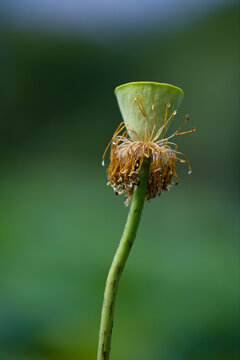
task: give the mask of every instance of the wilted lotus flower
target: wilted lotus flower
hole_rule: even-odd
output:
[[[126,204],[132,202],[121,240],[110,268],[106,283],[101,319],[98,348],[98,360],[109,360],[111,345],[111,337],[113,325],[113,316],[119,280],[135,238],[145,200],[150,199],[168,189],[177,179],[175,167],[177,161],[187,163],[189,172],[191,172],[190,164],[186,156],[177,150],[177,145],[170,140],[175,136],[193,132],[195,128],[181,133],[181,130],[187,121],[188,115],[180,127],[170,136],[166,136],[166,131],[178,108],[183,98],[183,91],[175,86],[150,82],[134,82],[117,87],[115,91],[124,122],[119,125],[103,155],[103,165],[105,155],[110,145],[110,164],[107,171],[108,175],[108,182],[113,188],[116,194],[126,194]]]
[[[107,171],[108,175],[108,182],[113,188],[116,194],[126,194],[126,206],[130,203],[134,190],[134,186],[139,184],[138,174],[142,166],[144,158],[149,159],[150,164],[149,176],[145,200],[149,200],[169,189],[173,183],[177,184],[178,180],[175,168],[177,160],[183,163],[187,162],[189,174],[191,171],[191,167],[186,155],[177,150],[177,145],[170,140],[175,136],[193,132],[197,129],[194,128],[188,131],[180,132],[188,119],[188,114],[183,124],[171,136],[166,136],[166,132],[171,120],[175,116],[184,96],[181,89],[172,85],[153,82],[131,82],[115,88],[115,92],[124,122],[121,123],[115,132],[103,155],[103,166],[104,164],[104,158],[109,146],[111,147],[110,156],[110,164]]]

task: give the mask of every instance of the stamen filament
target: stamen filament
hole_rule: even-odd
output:
[[[118,127],[113,136],[111,140],[107,146],[102,157],[102,163],[103,167],[105,165],[104,160],[106,153],[109,147],[112,143],[116,137],[126,126],[126,123],[125,125],[123,121]],[[123,123],[124,125],[122,127],[121,126]],[[120,130],[119,131],[120,126],[121,128]]]
[[[169,102],[166,106],[165,115],[164,124],[162,125],[165,125],[167,119],[168,109],[170,106]],[[164,138],[166,138],[166,129],[164,128],[163,127],[164,131]]]
[[[187,114],[183,123],[177,130],[180,131],[185,125],[189,119],[189,115]]]
[[[173,116],[175,116],[177,112],[177,110],[174,110],[173,112],[167,121],[163,126],[163,130],[165,128],[168,123],[169,123]]]
[[[154,112],[154,124],[156,127],[157,122],[157,118],[155,104],[152,105],[152,109]]]
[[[141,105],[143,112],[143,113],[146,118],[146,114],[141,98],[141,93],[139,96],[139,101]]]
[[[176,135],[183,135],[189,133],[195,132],[196,130],[195,126],[194,128],[191,129],[191,130],[180,133],[176,133]]]
[[[146,114],[144,108],[140,106],[140,94],[139,97],[139,101],[136,96],[134,99],[134,100],[137,104],[143,116],[146,117]],[[143,107],[142,103],[141,104]]]

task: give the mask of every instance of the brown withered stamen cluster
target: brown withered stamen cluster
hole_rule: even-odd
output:
[[[156,125],[156,112],[154,104],[153,109],[155,113],[155,124],[151,134],[149,133],[148,128],[147,116],[143,107],[141,96],[135,100],[141,112],[146,120],[146,134],[144,140],[137,134],[135,130],[128,128],[121,136],[120,133],[126,128],[127,124],[121,123],[115,132],[103,156],[103,165],[106,152],[109,146],[111,146],[110,155],[110,164],[107,171],[108,177],[107,184],[112,186],[116,194],[125,194],[126,198],[125,205],[129,204],[135,188],[139,183],[138,174],[141,168],[144,158],[150,159],[150,166],[148,182],[145,200],[149,200],[159,195],[164,191],[169,190],[172,185],[178,183],[178,178],[175,169],[177,160],[188,163],[189,174],[191,171],[191,167],[187,157],[183,154],[177,151],[177,145],[168,140],[176,135],[180,135],[195,131],[196,129],[180,133],[179,131],[189,119],[187,115],[184,123],[174,134],[167,138],[165,132],[165,127],[176,113],[175,110],[167,121],[167,110],[170,104],[167,104],[165,118],[163,126],[159,129],[156,135],[153,135]],[[131,139],[127,134],[131,131],[134,133],[136,140]],[[159,140],[162,133],[164,138]],[[179,153],[182,158],[177,158]]]

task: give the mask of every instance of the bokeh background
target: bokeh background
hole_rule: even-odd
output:
[[[101,167],[101,156],[121,118],[113,92],[115,87],[126,82],[146,80],[171,83],[184,89],[185,97],[182,107],[170,131],[190,113],[190,127],[197,126],[197,133],[177,138],[179,148],[189,156],[193,169],[191,177],[183,165],[179,166],[180,185],[145,206],[138,235],[121,281],[116,309],[111,360],[236,360],[240,354],[239,332],[239,259],[239,209],[239,114],[240,8],[236,1],[150,0],[108,1],[0,0],[0,258],[0,358],[4,360],[92,360],[96,359],[97,341],[105,279],[121,235],[128,211],[124,206],[124,199],[116,196],[105,183],[106,169]]]

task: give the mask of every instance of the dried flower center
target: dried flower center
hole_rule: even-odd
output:
[[[191,130],[183,132],[179,132],[188,120],[188,114],[183,124],[170,136],[166,138],[166,126],[171,120],[176,113],[176,109],[167,119],[169,104],[166,105],[165,117],[164,122],[155,135],[157,120],[156,108],[154,104],[151,106],[154,112],[155,122],[152,130],[150,131],[146,113],[142,101],[140,94],[139,97],[134,99],[146,122],[145,135],[144,140],[139,136],[135,130],[130,128],[127,124],[121,123],[115,132],[103,155],[103,166],[105,155],[110,145],[110,164],[107,170],[108,176],[107,184],[112,186],[116,194],[126,194],[126,206],[130,203],[134,191],[134,187],[139,184],[138,174],[141,168],[144,158],[148,158],[151,162],[150,166],[148,183],[145,200],[149,200],[159,195],[164,191],[169,190],[172,185],[178,183],[178,177],[175,170],[176,162],[187,163],[188,167],[188,172],[191,173],[191,167],[186,155],[177,151],[177,145],[169,141],[172,137],[196,131],[195,127]],[[129,131],[133,132],[137,140],[132,140],[128,135]]]

